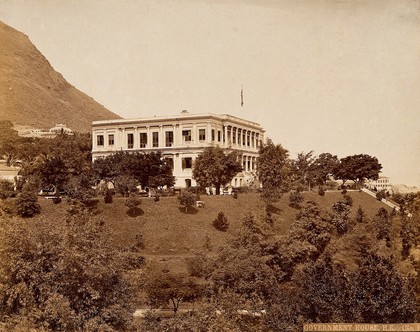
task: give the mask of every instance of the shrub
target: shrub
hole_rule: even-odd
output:
[[[320,196],[324,196],[325,194],[325,190],[321,185],[318,189],[318,195]]]
[[[184,208],[185,206],[185,212],[188,213],[188,208],[193,206],[196,202],[196,194],[189,192],[191,191],[185,190],[181,192],[181,193],[178,197],[179,202]]]
[[[238,192],[234,191],[233,194],[232,193],[234,199],[237,199],[238,197]]]
[[[343,188],[345,189],[342,189],[342,192],[341,192],[343,195],[347,194],[347,189]]]
[[[382,191],[378,191],[376,194],[376,199],[380,201],[383,199],[385,199],[387,196],[385,190],[380,190]]]
[[[14,192],[14,187],[13,183],[7,180],[0,180],[0,199],[5,199],[11,197],[13,197],[15,193]]]
[[[159,202],[160,200],[160,195],[158,194],[157,193],[154,197],[154,202]]]
[[[352,206],[353,202],[353,199],[348,195],[343,195],[343,200],[346,205],[351,206]]]
[[[303,202],[304,198],[300,191],[291,191],[289,195],[289,205],[292,207],[296,208],[300,208],[300,206],[299,204]]]
[[[227,219],[223,212],[219,212],[217,218],[213,221],[213,225],[217,230],[225,232],[228,230],[229,226],[228,220]]]
[[[16,202],[18,216],[19,215],[23,217],[31,217],[40,212],[41,209],[39,204],[38,203],[38,198],[36,193],[32,191],[25,189],[18,196]]]
[[[60,196],[57,196],[53,198],[52,201],[54,204],[58,204],[61,203],[62,200]]]
[[[113,198],[112,193],[109,189],[105,189],[104,200],[105,203],[108,204],[112,203],[113,202]]]
[[[125,204],[128,208],[129,211],[132,211],[138,207],[141,203],[140,199],[139,199],[135,193],[131,193],[129,197],[126,199]]]

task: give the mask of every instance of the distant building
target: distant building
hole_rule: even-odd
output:
[[[264,138],[264,129],[257,123],[229,115],[205,114],[193,114],[183,111],[180,115],[134,119],[127,119],[96,121],[92,122],[92,135],[93,143],[92,156],[93,160],[110,155],[118,151],[136,151],[153,152],[160,151],[172,167],[176,182],[175,186],[180,188],[193,186],[197,184],[192,177],[192,169],[194,161],[204,148],[213,145],[238,151],[242,154],[243,171],[234,178],[230,185],[234,187],[251,185],[255,179],[256,163],[259,148]]]
[[[33,129],[21,131],[19,131],[19,136],[26,137],[30,137],[49,138],[53,138],[60,134],[64,133],[69,135],[73,135],[73,131],[64,124],[56,124],[56,125],[48,130],[48,131],[40,129]]]
[[[372,190],[379,191],[385,190],[387,192],[391,193],[392,191],[392,185],[389,177],[384,176],[380,176],[377,180],[370,180],[365,183],[365,184],[367,188]]]

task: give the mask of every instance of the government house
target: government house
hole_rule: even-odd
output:
[[[235,176],[231,183],[231,187],[236,187],[252,185],[255,179],[256,162],[259,148],[264,138],[264,130],[259,124],[251,121],[225,114],[193,114],[183,110],[180,115],[168,116],[157,116],[146,118],[109,120],[93,121],[92,126],[92,135],[93,143],[92,156],[93,160],[110,155],[118,151],[155,152],[160,151],[172,168],[176,180],[175,187],[183,188],[197,185],[192,176],[192,168],[196,157],[202,152],[205,147],[215,145],[237,151],[241,154],[243,171]]]

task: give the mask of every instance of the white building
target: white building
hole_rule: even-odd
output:
[[[377,180],[373,180],[367,181],[366,185],[368,189],[379,191],[385,190],[387,192],[391,193],[392,191],[392,185],[389,177],[384,176],[380,176]]]
[[[175,186],[180,188],[184,187],[195,186],[196,182],[192,178],[192,169],[195,158],[202,152],[204,148],[213,145],[238,151],[242,156],[242,163],[244,171],[239,174],[232,180],[231,185],[235,187],[251,185],[255,178],[256,162],[259,148],[264,138],[264,129],[257,123],[225,114],[219,115],[210,113],[204,114],[193,114],[183,111],[180,115],[134,119],[127,119],[96,121],[92,122],[92,137],[93,141],[92,156],[93,160],[109,155],[118,151],[136,151],[153,152],[160,151],[172,166],[176,181]]]

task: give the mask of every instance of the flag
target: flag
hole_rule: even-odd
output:
[[[241,106],[242,108],[244,103],[243,100],[243,89],[241,86]]]

